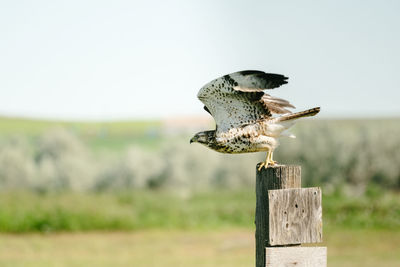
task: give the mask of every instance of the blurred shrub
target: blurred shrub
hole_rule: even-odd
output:
[[[187,137],[170,137],[161,148],[157,150],[134,146],[127,147],[122,153],[94,153],[83,140],[63,127],[46,132],[32,141],[22,137],[4,138],[0,140],[0,190],[15,190],[24,189],[42,192],[61,191],[116,191],[139,188],[161,188],[170,189],[187,196],[193,191],[203,191],[211,188],[228,189],[237,189],[254,186],[256,163],[264,159],[265,153],[237,155],[226,155],[217,153],[197,144],[189,145]],[[310,120],[299,123],[293,130],[298,140],[282,139],[282,145],[276,150],[275,159],[283,163],[301,164],[302,168],[304,185],[324,185],[327,192],[339,189],[350,194],[363,194],[371,184],[383,188],[400,189],[400,124],[398,120],[381,120],[371,121],[363,120],[345,121],[323,120]]]
[[[334,187],[347,187],[352,194],[362,194],[370,184],[377,184],[386,188],[399,189],[400,185],[400,141],[400,124],[398,120],[379,120],[375,121],[361,120],[351,120],[337,121],[325,120],[323,121],[305,121],[294,129],[298,140],[284,140],[284,144],[277,149],[277,158],[285,162],[301,164],[303,172],[303,180],[307,186],[321,184],[330,185]]]
[[[150,181],[156,177],[160,176],[160,172],[162,167],[162,161],[155,154],[136,147],[129,147],[127,150],[119,159],[108,162],[99,173],[95,183],[94,188],[97,191],[112,190],[118,190],[130,188],[148,188]]]
[[[39,138],[35,151],[35,161],[38,172],[38,176],[36,181],[32,186],[38,190],[43,191],[52,190],[58,190],[86,191],[92,188],[96,178],[98,169],[93,157],[89,152],[86,146],[73,134],[62,128],[49,131]]]
[[[32,186],[36,182],[37,178],[37,170],[35,164],[32,159],[32,154],[29,150],[29,146],[23,139],[19,138],[12,138],[6,142],[2,142],[0,146],[0,190],[11,189],[17,190],[22,189],[26,189]]]

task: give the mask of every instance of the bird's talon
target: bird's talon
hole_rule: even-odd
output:
[[[263,163],[260,163],[260,165],[258,169],[258,171],[262,171],[261,170],[264,166],[267,167],[265,162],[261,162]]]

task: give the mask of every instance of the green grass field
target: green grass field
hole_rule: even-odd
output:
[[[45,267],[49,266],[66,267],[107,266],[120,267],[124,266],[147,267],[179,267],[183,266],[204,267],[243,267],[254,266],[254,229],[232,229],[195,231],[169,230],[151,230],[136,232],[105,232],[75,233],[41,234],[0,234],[0,267]],[[328,265],[336,267],[397,267],[400,261],[400,248],[398,244],[400,237],[400,232],[393,232],[374,230],[336,230],[324,231],[324,238],[325,242],[321,245],[328,247]]]
[[[67,193],[37,194],[26,192],[9,192],[0,195],[0,242],[0,266],[24,267],[69,266],[129,266],[142,267],[161,266],[165,267],[194,266],[203,267],[220,266],[238,267],[254,265],[254,192],[248,191],[237,192],[227,191],[198,193],[183,198],[169,192],[159,191],[137,191],[133,192],[90,194]],[[394,193],[380,194],[374,191],[362,197],[356,198],[333,195],[323,196],[324,241],[322,245],[328,247],[328,266],[397,266],[400,259],[400,248],[398,244],[400,237],[400,196]]]
[[[26,192],[5,192],[0,195],[0,232],[43,232],[66,231],[109,230],[182,229],[194,230],[209,229],[222,229],[234,227],[253,228],[255,203],[255,193],[251,191],[222,191],[195,193],[190,196],[183,198],[171,192],[157,191],[134,191],[123,193],[94,193],[88,194],[66,193],[37,194]],[[356,229],[371,229],[396,230],[400,229],[400,195],[393,193],[384,193],[380,195],[370,195],[354,198],[338,195],[323,195],[323,216],[325,229],[333,228]]]
[[[0,232],[0,266],[8,267],[87,266],[129,266],[142,267],[161,266],[165,267],[198,266],[241,267],[254,265],[254,213],[255,197],[253,191],[234,192],[230,191],[197,193],[191,196],[183,198],[167,192],[159,191],[137,191],[135,192],[91,194],[66,193],[54,194],[37,194],[26,192],[10,192],[0,194]],[[364,197],[355,198],[333,195],[323,197],[324,241],[322,245],[328,247],[328,266],[368,267],[377,266],[397,266],[400,261],[400,224],[400,196],[392,193],[384,194],[371,192]]]

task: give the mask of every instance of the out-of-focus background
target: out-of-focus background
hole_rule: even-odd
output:
[[[324,245],[328,246],[328,262],[330,266],[398,266],[400,259],[400,104],[400,77],[397,72],[400,68],[400,22],[398,1],[346,1],[286,3],[274,3],[267,1],[34,1],[9,1],[0,4],[0,266],[253,266],[254,262],[255,167],[265,154],[222,155],[196,144],[189,145],[189,139],[195,132],[214,128],[213,119],[205,113],[196,97],[198,89],[210,80],[234,71],[252,69],[285,74],[290,77],[289,84],[269,93],[290,100],[299,110],[321,105],[322,111],[316,118],[301,120],[292,130],[298,139],[283,140],[275,155],[277,162],[302,165],[303,186],[322,186],[323,195]]]

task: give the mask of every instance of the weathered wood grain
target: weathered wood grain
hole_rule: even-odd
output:
[[[301,167],[293,165],[283,165],[271,166],[267,168],[262,168],[259,172],[257,164],[256,171],[256,215],[255,219],[256,231],[255,235],[256,243],[256,267],[265,267],[265,247],[269,246],[268,240],[269,238],[269,220],[268,216],[269,212],[268,195],[268,190],[275,189],[301,188]]]
[[[304,243],[311,243],[322,242],[322,217],[321,194],[321,189],[317,187],[309,188],[270,190],[268,191],[269,213],[269,243],[271,246]]]
[[[327,247],[268,247],[265,249],[266,253],[266,263],[265,267],[287,267],[291,266],[300,267],[327,267]]]

